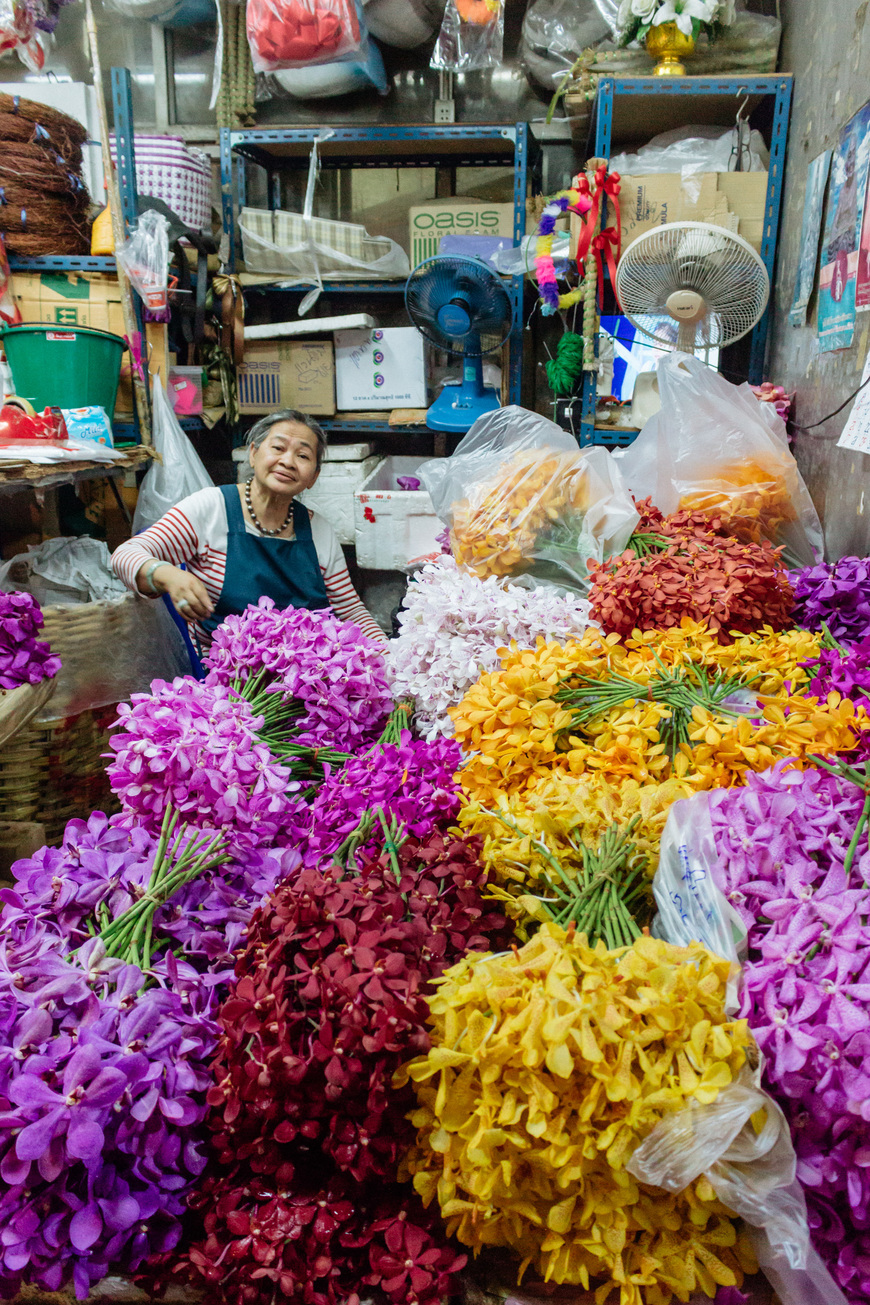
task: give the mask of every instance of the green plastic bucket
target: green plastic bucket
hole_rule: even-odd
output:
[[[126,347],[124,339],[112,333],[89,327],[64,327],[56,324],[28,323],[1,330],[0,337],[11,371],[15,394],[30,401],[39,412],[46,407],[71,408],[100,405],[112,420],[119,381],[122,355]]]

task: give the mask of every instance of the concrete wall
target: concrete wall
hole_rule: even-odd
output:
[[[870,98],[870,4],[863,0],[782,0],[783,37],[781,69],[795,74],[795,90],[788,146],[783,217],[780,238],[772,348],[767,375],[796,393],[796,421],[807,427],[839,406],[858,384],[870,340],[870,313],[858,314],[853,346],[848,350],[819,354],[816,333],[816,305],[813,297],[806,327],[792,327],[788,319],[797,268],[807,165],[817,154],[835,144],[840,127]],[[795,452],[825,526],[827,556],[832,560],[846,554],[870,555],[870,455],[838,449],[835,444],[849,409],[812,432],[797,432]]]

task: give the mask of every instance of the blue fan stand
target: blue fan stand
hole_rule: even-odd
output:
[[[463,365],[463,377],[459,385],[445,385],[438,397],[427,410],[426,424],[428,428],[444,432],[465,434],[480,416],[501,406],[499,397],[494,387],[483,385],[482,357],[478,356],[465,357]]]

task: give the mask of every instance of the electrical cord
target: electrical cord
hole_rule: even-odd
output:
[[[795,431],[799,431],[807,433],[822,425],[845,409],[870,382],[870,375],[869,375],[838,407],[816,422],[806,426],[800,425],[795,426]]]

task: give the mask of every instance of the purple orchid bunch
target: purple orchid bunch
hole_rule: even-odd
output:
[[[25,684],[34,684],[57,675],[61,667],[61,658],[52,654],[48,642],[37,640],[36,635],[43,625],[43,617],[39,605],[31,595],[23,592],[0,593],[0,690],[10,690]]]
[[[747,927],[748,956],[743,971],[742,1015],[747,1018],[766,1061],[766,1084],[789,1118],[797,1157],[797,1175],[806,1190],[813,1241],[848,1299],[857,1305],[870,1299],[870,1074],[870,852],[866,822],[870,801],[863,786],[823,769],[794,770],[785,762],[762,774],[748,774],[746,787],[713,792],[710,805],[721,887]]]
[[[263,709],[263,695],[276,695],[285,708],[285,722],[295,744],[309,748],[341,748],[347,755],[376,740],[394,703],[383,653],[353,622],[339,620],[330,610],[279,609],[265,596],[239,616],[229,616],[218,629],[204,662],[210,668],[206,683],[234,689]]]
[[[870,634],[870,559],[847,556],[834,563],[823,563],[792,574],[795,601],[794,618],[797,624],[810,630],[821,630],[826,627],[835,638],[848,642],[856,642]]]
[[[60,848],[46,848],[12,867],[18,884],[0,893],[4,903],[0,941],[0,1095],[7,1106],[0,1116],[0,1215],[5,1233],[0,1241],[0,1289],[11,1296],[24,1281],[55,1291],[71,1280],[80,1299],[108,1272],[133,1272],[151,1255],[173,1250],[181,1235],[181,1215],[206,1163],[203,1134],[210,1063],[217,1045],[216,1013],[233,977],[234,956],[256,907],[299,862],[297,853],[249,849],[197,879],[154,914],[155,958],[148,972],[106,953],[98,931],[146,893],[159,841],[146,830],[94,812],[88,820],[69,822]]]
[[[270,845],[284,827],[295,804],[299,783],[293,779],[290,769],[279,762],[259,736],[263,718],[256,716],[249,703],[224,685],[179,677],[171,682],[153,681],[151,694],[133,694],[130,704],[119,705],[118,732],[109,743],[115,755],[106,772],[132,823],[138,821],[152,833],[160,829],[167,807],[173,807],[191,827],[226,833],[233,847]]]
[[[395,820],[406,834],[423,840],[436,824],[456,818],[460,805],[459,787],[454,777],[461,764],[461,749],[455,741],[440,738],[430,741],[414,741],[408,731],[402,733],[399,743],[383,743],[348,761],[342,769],[331,769],[309,807],[297,808],[290,844],[299,848],[305,867],[323,869],[356,832],[367,813],[379,809],[387,821]],[[373,822],[355,841],[351,853],[371,851],[381,831]]]

